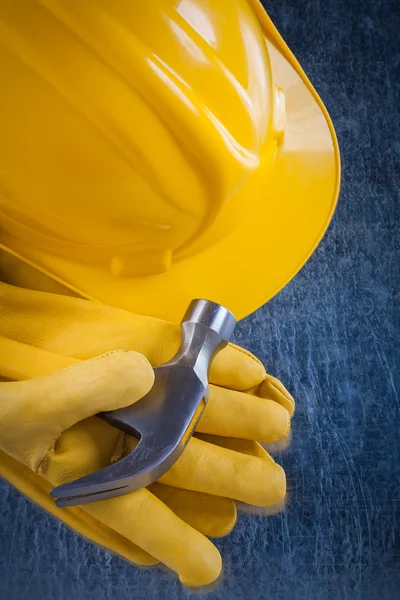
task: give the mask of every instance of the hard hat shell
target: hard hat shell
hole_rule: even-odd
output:
[[[126,0],[88,0],[79,3],[66,0],[0,0],[0,82],[5,93],[0,96],[0,245],[85,296],[139,312],[177,320],[191,297],[207,297],[225,304],[242,318],[278,291],[304,263],[323,234],[335,206],[339,180],[339,159],[335,134],[325,108],[259,3],[254,0],[161,0],[137,3]]]

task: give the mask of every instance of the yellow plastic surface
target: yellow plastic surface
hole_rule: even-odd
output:
[[[203,296],[228,306],[239,319],[252,312],[282,288],[307,260],[326,229],[336,204],[339,184],[339,156],[335,134],[327,112],[301,68],[257,0],[161,0],[137,3],[124,0],[89,0],[80,3],[61,0],[0,2],[0,87],[8,92],[0,96],[0,245],[86,297],[140,313],[178,321],[190,299]]]

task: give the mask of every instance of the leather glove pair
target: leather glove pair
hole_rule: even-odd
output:
[[[182,583],[192,586],[204,585],[216,579],[222,569],[219,552],[205,536],[217,537],[230,532],[237,518],[234,499],[260,506],[267,506],[281,501],[285,494],[285,473],[256,441],[278,441],[287,435],[294,405],[291,397],[279,381],[267,375],[261,363],[246,351],[231,345],[216,356],[210,372],[211,396],[197,430],[180,459],[158,483],[130,494],[77,507],[57,508],[49,496],[50,488],[97,470],[122,457],[132,449],[136,441],[94,415],[100,411],[126,406],[144,395],[152,385],[153,375],[151,367],[166,362],[178,349],[181,329],[173,324],[81,299],[0,284],[0,374],[13,381],[0,384],[0,420],[1,440],[0,473],[27,495],[87,537],[140,565],[151,565],[161,561],[178,573]]]

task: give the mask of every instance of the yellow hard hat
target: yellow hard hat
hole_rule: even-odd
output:
[[[0,0],[0,246],[86,297],[145,314],[178,321],[190,299],[204,296],[227,306],[240,318],[252,312],[282,288],[308,259],[327,227],[337,200],[340,175],[337,141],[328,113],[301,68],[257,0],[156,0],[147,3],[128,0]]]

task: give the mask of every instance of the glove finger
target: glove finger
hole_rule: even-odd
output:
[[[281,440],[287,436],[290,428],[290,416],[287,410],[275,401],[232,390],[210,385],[210,396],[203,414],[196,428],[197,432],[268,442],[273,442]]]
[[[237,516],[236,505],[231,499],[172,487],[157,483],[153,483],[147,488],[173,511],[181,519],[200,532],[209,537],[222,537],[228,534],[233,528],[236,522]]]
[[[171,486],[155,482],[147,488],[162,501],[178,516],[187,523],[205,535],[212,537],[222,537],[228,534],[233,528],[237,519],[236,506],[232,499],[228,498],[190,490]],[[125,457],[135,449],[138,443],[136,439],[126,434],[118,443],[119,451],[118,458]],[[116,459],[118,451],[113,451]]]
[[[91,541],[124,557],[131,562],[140,566],[152,566],[158,563],[156,559],[124,537],[102,523],[86,512],[79,506],[70,507],[67,509],[58,507],[50,496],[51,484],[45,479],[5,453],[0,451],[0,474],[21,492],[50,513],[61,520],[67,525]]]
[[[210,382],[216,385],[240,391],[244,391],[262,383],[266,375],[265,369],[261,362],[253,355],[249,352],[242,348],[233,344],[229,344],[223,350],[216,355],[211,365],[210,374]]]
[[[267,374],[265,379],[259,387],[258,394],[260,397],[273,400],[282,406],[288,411],[290,415],[293,415],[295,408],[295,401],[293,397],[276,377]]]
[[[220,555],[216,547],[203,535],[182,520],[160,500],[146,488],[125,495],[85,505],[85,510],[101,522],[139,546],[177,573],[182,583],[188,586],[204,586],[216,580],[221,572],[222,564]]]
[[[205,585],[215,580],[219,575],[221,568],[221,559],[218,551],[208,539],[177,516],[160,500],[145,488],[126,495],[84,505],[82,509],[102,523],[178,573],[182,582],[191,586]],[[108,465],[123,453],[123,441],[126,436],[96,416],[78,423],[63,433],[41,466],[41,472],[54,485],[59,485],[101,469]]]
[[[180,458],[164,476],[160,478],[159,482],[174,487],[182,488],[230,498],[259,506],[266,506],[277,503],[284,498],[286,491],[286,480],[284,471],[262,447],[253,442],[255,455],[245,453],[219,446],[196,437],[192,437]],[[252,444],[242,439],[242,444]]]
[[[257,456],[264,459],[268,454],[261,444],[254,441],[212,435],[196,434],[203,440],[221,447],[226,448],[240,452],[249,456]],[[265,516],[269,516],[283,511],[285,507],[287,499],[287,493],[284,498],[273,504],[269,504],[268,506],[256,507],[255,506],[237,501],[236,504],[238,510],[248,512]]]
[[[128,405],[142,397],[151,388],[154,378],[154,373],[146,358],[138,353],[126,351],[119,351],[98,357],[92,360],[77,364],[47,376],[24,381],[1,383],[0,421],[2,432],[0,448],[36,471],[48,449],[59,435],[78,421],[103,410],[111,410]]]

